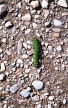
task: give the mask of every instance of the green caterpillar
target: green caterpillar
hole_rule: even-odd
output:
[[[33,58],[34,66],[37,68],[39,65],[39,42],[37,38],[35,36],[33,39],[33,43],[34,51]]]

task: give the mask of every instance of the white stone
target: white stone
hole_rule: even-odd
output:
[[[37,24],[35,23],[33,23],[33,28],[37,28]]]
[[[25,32],[26,35],[30,33],[31,29],[27,29]]]
[[[28,67],[29,66],[25,64],[24,67],[25,68],[27,69]]]
[[[8,56],[11,56],[11,51],[7,49],[5,52]]]
[[[19,2],[16,6],[19,8],[21,8],[21,2]]]
[[[52,51],[53,47],[54,46],[48,46],[48,50],[51,51]]]
[[[27,43],[23,43],[24,48],[27,49],[28,47]]]
[[[50,103],[49,105],[48,103],[48,108],[53,108]]]
[[[22,97],[27,98],[30,94],[30,92],[26,89],[25,89],[20,92],[21,96],[24,96]]]
[[[27,3],[29,3],[30,0],[22,0],[25,1]]]
[[[67,54],[68,52],[68,47],[66,50]]]
[[[60,20],[56,19],[54,19],[53,22],[55,26],[61,26],[62,24],[62,22]]]
[[[39,1],[37,0],[36,1],[32,1],[31,4],[31,5],[34,9],[38,7],[39,7]]]
[[[34,98],[31,100],[38,101],[39,101],[39,97],[40,96],[36,95],[32,97]]]
[[[10,86],[10,92],[12,93],[16,93],[18,89],[18,87],[16,83],[15,86],[14,84],[11,88]]]
[[[7,21],[5,24],[5,27],[8,28],[12,26],[12,25],[11,21]]]
[[[66,99],[63,99],[63,104],[65,105],[67,103]]]
[[[17,63],[19,64],[23,64],[23,63],[22,59],[17,59]]]
[[[26,30],[26,26],[22,26],[21,29],[22,31]]]
[[[67,7],[67,5],[66,0],[59,0],[58,2],[58,6],[59,5],[63,7]]]
[[[6,71],[5,70],[5,64],[2,62],[0,65],[0,72]]]
[[[2,89],[4,88],[0,87],[0,91],[4,90]]]
[[[45,46],[48,47],[48,43],[45,43]]]
[[[0,7],[0,16],[4,14],[7,10],[7,6],[5,4],[1,4]]]
[[[49,99],[51,101],[55,100],[54,99],[54,96],[49,96],[48,100]]]
[[[45,26],[47,26],[51,23],[49,21],[45,23]]]
[[[39,104],[38,103],[37,108],[42,108],[41,104]]]
[[[55,67],[55,70],[58,71],[60,69],[57,67]]]
[[[61,45],[58,45],[56,49],[58,50],[56,51],[62,51],[62,49]]]
[[[47,18],[49,14],[49,10],[46,10],[42,13],[44,13],[44,17]]]
[[[46,104],[44,108],[48,108],[48,104],[47,106]]]
[[[0,81],[3,81],[5,77],[5,74],[0,74]]]
[[[23,21],[31,21],[31,16],[28,12],[27,14],[25,14],[22,18]]]
[[[33,87],[37,90],[39,90],[43,88],[43,82],[38,80],[36,80],[32,82]]]
[[[12,104],[10,107],[11,108],[15,108],[15,105]]]
[[[23,54],[22,57],[23,59],[27,59],[29,56],[27,54]]]
[[[2,53],[2,48],[0,48],[0,53]]]
[[[7,104],[4,104],[3,108],[7,108]]]
[[[47,8],[48,6],[48,2],[45,0],[43,0],[41,6],[42,4],[42,8]]]
[[[7,40],[4,36],[4,39],[3,37],[1,41],[4,43],[6,43]]]
[[[29,87],[27,87],[27,91],[31,91],[31,88]]]
[[[26,68],[25,73],[29,73],[31,69],[29,69],[31,68],[27,69]]]
[[[49,96],[49,95],[48,91],[47,93],[44,93],[44,96]]]

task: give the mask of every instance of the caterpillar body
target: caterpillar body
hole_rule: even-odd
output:
[[[34,51],[33,58],[34,66],[37,68],[39,65],[39,42],[37,38],[35,36],[33,39],[33,43]]]

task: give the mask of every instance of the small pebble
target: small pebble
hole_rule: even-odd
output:
[[[49,51],[52,51],[53,47],[54,46],[48,46]]]
[[[55,19],[53,21],[55,26],[61,26],[62,24],[63,23],[59,20]]]
[[[48,100],[49,99],[51,101],[55,100],[54,99],[54,96],[49,96]]]
[[[36,80],[32,82],[33,87],[37,90],[39,90],[43,88],[43,82],[38,80]]]
[[[30,33],[31,29],[27,29],[25,32],[26,35]]]
[[[41,104],[39,104],[38,103],[37,108],[42,108]]]
[[[5,74],[1,73],[3,74],[0,74],[0,81],[3,81],[5,77]]]
[[[25,14],[22,18],[23,21],[31,21],[31,16],[28,12],[27,14]]]
[[[14,86],[13,84],[10,88],[10,92],[12,93],[16,93],[18,89],[18,87],[16,83]]]
[[[37,24],[35,23],[33,23],[33,28],[37,28]]]
[[[1,72],[5,71],[6,67],[5,69],[5,64],[2,62],[0,65],[0,72]]]
[[[29,56],[27,54],[23,54],[22,57],[23,59],[27,59]]]
[[[56,49],[58,50],[56,51],[62,51],[62,46],[60,45],[58,45]]]
[[[23,63],[22,59],[17,59],[17,63],[19,64],[23,64]]]
[[[6,43],[7,40],[6,37],[2,38],[1,42],[2,41],[4,43]]]
[[[30,93],[27,89],[25,89],[20,92],[21,96],[23,96],[25,98],[29,97]]]
[[[67,4],[66,0],[59,0],[58,2],[58,6],[59,5],[63,7],[67,8]]]
[[[36,1],[32,1],[31,4],[32,8],[34,8],[34,9],[39,7],[39,1],[37,0]]]
[[[26,68],[25,73],[29,73],[31,69],[27,69]]]
[[[49,10],[45,9],[43,12],[45,18],[47,18],[49,15]]]
[[[48,2],[45,0],[43,0],[42,3],[42,8],[47,8],[48,6]]]
[[[22,42],[20,41],[18,41],[18,46],[17,51],[18,55],[22,54]]]
[[[27,49],[28,47],[27,43],[23,43],[24,48]]]
[[[7,6],[5,4],[1,4],[0,7],[0,14],[1,18],[5,13],[6,15],[7,10]]]
[[[0,48],[0,53],[2,53],[2,48]]]
[[[25,64],[24,67],[26,69],[28,69],[28,65]]]
[[[64,99],[63,102],[64,106],[67,102],[66,99]]]
[[[5,27],[8,28],[12,27],[14,25],[10,22],[12,21],[8,21],[5,23]]]

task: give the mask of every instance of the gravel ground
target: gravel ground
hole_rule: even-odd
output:
[[[0,0],[0,108],[68,108],[68,1],[64,0],[13,0]],[[41,45],[40,47],[41,51],[41,56],[39,61],[41,65],[40,64],[39,68],[35,68],[33,62],[33,52],[34,54],[33,45],[33,37],[39,38],[38,39]]]

